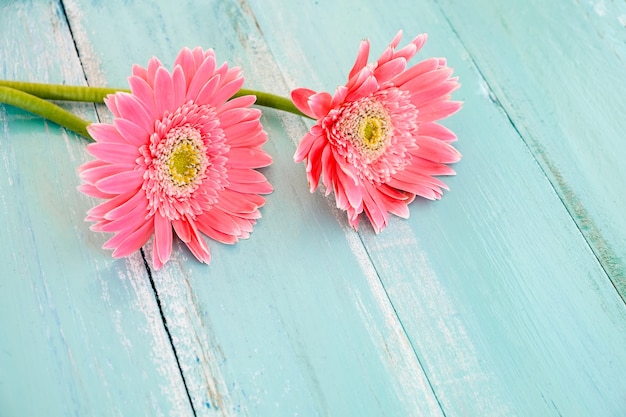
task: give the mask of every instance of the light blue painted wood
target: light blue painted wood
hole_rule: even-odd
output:
[[[302,119],[268,110],[262,120],[271,140],[266,147],[276,162],[264,172],[275,187],[251,239],[230,247],[210,242],[213,259],[209,267],[194,262],[187,251],[177,246],[172,260],[163,270],[152,273],[197,415],[239,415],[262,416],[291,415],[331,415],[352,416],[381,415],[442,416],[441,411],[411,347],[357,236],[338,226],[326,200],[311,200],[299,167],[292,162],[295,137],[288,133],[303,131]],[[146,64],[149,50],[169,65],[182,45],[213,47],[219,59],[244,67],[246,86],[272,91],[279,85],[288,92],[248,9],[229,1],[210,4],[161,2],[148,7],[144,3],[66,4],[74,32],[85,33],[77,38],[80,54],[97,57],[99,64],[86,70],[88,78],[101,73],[109,85],[124,85],[132,63]],[[123,43],[126,48],[112,50],[110,45]]]
[[[487,1],[446,1],[441,2],[442,9],[514,124],[553,185],[622,297],[626,300],[626,194],[620,191],[626,189],[626,148],[619,145],[624,141],[626,98],[626,2],[564,0],[551,2],[537,1],[515,1],[504,4]]]
[[[472,31],[457,28],[479,24],[479,35],[499,28],[501,15],[521,17],[509,36],[517,39],[541,9],[533,10],[520,3],[498,12],[497,5],[455,13],[434,2],[367,3],[310,1],[295,6],[285,0],[238,2],[64,2],[86,79],[93,85],[124,86],[132,63],[145,64],[153,54],[169,64],[181,46],[215,47],[219,59],[243,66],[248,86],[282,94],[297,86],[331,90],[344,82],[361,38],[370,36],[374,55],[383,49],[399,27],[409,36],[426,30],[431,36],[422,56],[445,55],[461,77],[463,85],[456,97],[465,101],[465,109],[446,123],[458,133],[464,158],[456,167],[460,175],[447,181],[453,190],[439,202],[414,201],[409,221],[397,219],[378,237],[364,224],[360,233],[353,233],[328,197],[308,193],[303,167],[290,162],[296,144],[308,125],[298,117],[265,110],[263,122],[271,138],[267,146],[276,163],[263,171],[275,186],[251,239],[230,247],[211,243],[213,264],[202,266],[178,244],[171,261],[161,272],[150,271],[180,363],[196,415],[487,416],[622,416],[626,409],[626,308],[617,294],[574,221],[527,145],[545,121],[525,116],[545,96],[543,88],[524,82],[542,73],[518,71],[515,83],[524,86],[524,96],[504,97],[507,72],[483,69],[525,65],[512,54],[488,55],[505,47],[499,36],[485,37],[478,48]],[[0,324],[3,330],[0,341],[0,415],[43,414],[182,415],[191,413],[140,255],[114,262],[100,247],[105,237],[90,233],[81,218],[92,202],[76,193],[74,168],[88,158],[81,143],[52,125],[2,106],[0,195],[4,240],[0,270]],[[19,43],[6,34],[0,44],[1,77],[79,83],[81,75],[60,8],[52,4],[1,5],[8,27],[33,24]],[[620,5],[600,3],[569,8],[564,24],[584,22],[588,13],[614,13]],[[593,17],[594,27],[620,49],[620,27]],[[556,18],[551,34],[566,45],[568,33]],[[588,102],[597,103],[602,93],[590,87],[581,91]],[[551,42],[539,42],[531,48],[538,56],[551,52]],[[22,399],[33,385],[41,401],[24,405]],[[571,174],[572,181],[596,175],[587,167]],[[555,96],[554,105],[570,106],[570,95]],[[72,106],[87,118],[96,117],[88,106]],[[7,66],[4,53],[22,57],[15,66]],[[16,54],[37,45],[40,55]],[[567,162],[552,151],[545,160]],[[565,155],[576,155],[577,149],[563,145]],[[582,189],[572,189],[573,196],[583,202]],[[105,109],[99,107],[99,118],[111,120]],[[59,179],[53,186],[41,177]],[[607,121],[606,130],[621,126]],[[6,275],[26,278],[6,280]]]
[[[372,2],[361,8],[342,2],[307,2],[297,9],[288,8],[287,1],[268,9],[262,1],[250,4],[283,74],[289,74],[290,88],[332,89],[345,81],[346,70],[351,67],[360,37],[371,37],[375,54],[382,50],[398,28],[404,28],[409,36],[425,30],[431,36],[422,56],[447,56],[464,83],[456,98],[465,101],[465,108],[446,123],[460,135],[459,148],[465,157],[457,167],[459,175],[449,181],[452,190],[441,202],[414,202],[410,221],[396,220],[381,235],[375,236],[369,227],[359,233],[388,294],[418,355],[446,416],[579,415],[621,416],[626,412],[624,375],[626,364],[626,314],[623,303],[548,180],[531,155],[523,139],[487,86],[493,81],[482,77],[475,67],[472,58],[435,4],[424,2],[387,7],[384,2]],[[515,85],[538,102],[544,96],[544,91],[521,78]],[[480,50],[507,46],[494,37],[484,38]],[[587,101],[595,102],[601,99],[591,87],[587,89]],[[568,32],[552,26],[553,33],[568,37]],[[517,10],[508,10],[513,17],[525,10],[521,4]],[[515,62],[500,60],[498,65],[515,67]],[[489,21],[480,21],[485,33],[489,33]],[[490,74],[495,82],[503,82],[495,72]],[[539,42],[531,48],[542,49]],[[610,141],[598,146],[611,146]]]
[[[0,415],[4,417],[21,416],[136,416],[193,415],[140,255],[125,261],[115,261],[102,255],[103,236],[92,234],[83,220],[86,210],[94,203],[77,192],[76,167],[88,159],[84,140],[62,130],[57,126],[15,109],[0,105],[0,288]],[[0,78],[83,84],[84,78],[69,31],[57,2],[5,2],[0,5]],[[83,117],[94,119],[93,106],[78,105],[71,108]]]

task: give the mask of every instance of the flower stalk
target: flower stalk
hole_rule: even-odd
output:
[[[87,126],[91,123],[82,119],[70,112],[44,99],[24,91],[9,87],[5,85],[0,85],[0,102],[14,106],[50,120],[57,124],[91,140],[93,140],[87,130]]]
[[[24,102],[25,96],[21,95],[14,98],[8,98],[16,91],[24,93],[39,99],[48,100],[71,101],[99,103],[103,103],[105,98],[110,94],[121,92],[131,93],[126,89],[66,85],[0,80],[0,88],[4,89],[4,96],[18,104],[14,104],[4,100],[1,101],[29,111],[31,110],[20,105]],[[255,104],[295,114],[302,117],[311,118],[298,110],[290,99],[280,96],[260,91],[247,89],[241,89],[232,97],[237,97],[245,95],[255,95],[257,99]],[[71,120],[65,115],[60,119],[63,124],[53,120],[39,103],[36,107],[39,111],[34,113],[49,119],[82,135],[90,138],[78,120]],[[54,110],[50,115],[60,114],[58,105],[53,107],[47,106],[46,109]],[[67,125],[68,121],[71,125],[80,128],[80,132]],[[89,123],[81,120],[82,123]]]

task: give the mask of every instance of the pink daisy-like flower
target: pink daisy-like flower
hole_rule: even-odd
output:
[[[260,110],[249,108],[255,101],[255,96],[244,96],[228,101],[242,86],[243,79],[238,68],[229,69],[226,63],[217,68],[214,50],[185,49],[178,54],[171,74],[156,58],[152,58],[146,68],[135,65],[129,78],[131,94],[121,92],[107,97],[106,104],[115,117],[113,124],[93,123],[87,129],[97,143],[88,145],[88,151],[98,159],[82,165],[78,170],[84,183],[79,189],[86,194],[106,201],[90,210],[86,220],[95,222],[91,230],[115,234],[103,246],[113,250],[113,257],[124,257],[140,249],[153,234],[153,265],[158,269],[170,258],[174,233],[184,242],[199,261],[210,262],[210,252],[202,234],[222,243],[233,244],[240,238],[247,238],[260,214],[259,209],[266,201],[259,194],[269,194],[273,189],[264,176],[254,169],[270,165],[272,160],[261,148],[267,137],[260,123]]]
[[[318,121],[300,142],[294,157],[296,163],[307,159],[306,170],[311,192],[315,191],[321,176],[327,195],[334,190],[337,207],[346,211],[351,227],[357,228],[360,213],[365,212],[377,234],[385,227],[390,213],[405,218],[409,217],[408,205],[417,195],[430,199],[439,199],[447,185],[433,176],[455,174],[454,170],[447,165],[459,161],[461,154],[449,143],[457,139],[455,134],[435,121],[449,116],[460,109],[461,102],[450,101],[451,93],[459,87],[458,78],[450,78],[453,71],[442,57],[427,59],[407,69],[407,62],[421,49],[427,38],[426,34],[419,35],[406,47],[396,50],[402,35],[400,31],[376,63],[367,63],[370,45],[368,40],[363,41],[346,85],[338,87],[334,95],[302,88],[292,91],[292,99],[298,109]]]

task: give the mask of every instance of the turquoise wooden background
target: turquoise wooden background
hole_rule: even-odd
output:
[[[212,265],[199,265],[184,247],[176,246],[171,262],[159,272],[146,267],[141,253],[116,261],[101,246],[107,236],[91,233],[82,218],[94,202],[78,192],[76,168],[89,159],[84,140],[53,124],[8,106],[0,106],[0,416],[585,416],[626,416],[626,146],[626,2],[603,0],[514,0],[503,2],[483,0],[351,1],[309,0],[296,3],[287,0],[161,1],[5,0],[0,3],[0,79],[125,87],[132,63],[144,65],[153,54],[169,66],[181,46],[215,48],[219,60],[243,67],[247,86],[283,95],[300,86],[329,91],[344,83],[361,39],[369,36],[375,57],[401,28],[408,38],[427,31],[430,38],[419,57],[446,56],[464,85],[454,97],[465,102],[463,110],[443,123],[459,134],[458,148],[464,155],[442,201],[414,201],[409,220],[396,219],[378,236],[365,222],[357,234],[322,192],[309,194],[303,166],[291,162],[295,147],[311,122],[289,114],[265,109],[262,120],[270,138],[265,148],[276,162],[264,172],[275,187],[251,238],[232,247],[211,243]],[[112,120],[103,106],[72,104],[66,106],[88,120]],[[149,260],[151,245],[143,249]]]

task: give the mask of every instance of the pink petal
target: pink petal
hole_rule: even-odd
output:
[[[148,77],[147,69],[144,68],[136,64],[132,64],[132,72],[133,76],[139,77],[145,81],[147,81]]]
[[[308,132],[302,139],[298,146],[293,158],[296,163],[303,161],[309,154],[311,149],[316,142],[322,142],[326,139],[322,136],[318,136],[314,135]]]
[[[253,104],[256,100],[256,96],[252,95],[245,95],[247,96],[242,96],[232,99],[220,106],[218,111],[218,115],[229,110],[248,107]]]
[[[307,156],[307,165],[306,170],[308,177],[313,179],[309,185],[311,191],[316,190],[322,170],[322,162],[321,157],[325,148],[331,146],[326,140],[320,139],[315,142],[311,148]]]
[[[401,86],[408,81],[413,79],[425,73],[430,72],[435,70],[439,67],[439,63],[437,58],[431,58],[423,61],[408,69],[391,80],[397,86]]]
[[[83,164],[76,169],[79,174],[85,171],[90,169],[109,165],[109,163],[96,159],[94,159]]]
[[[388,182],[388,184],[398,189],[412,193],[431,200],[441,199],[441,187],[438,185],[445,185],[439,181],[440,184],[435,184],[431,181],[421,181],[415,178],[406,179],[411,182],[401,180],[393,176]]]
[[[394,58],[403,58],[407,61],[408,61],[416,54],[417,50],[416,45],[412,43],[410,43],[401,49],[394,52]]]
[[[234,79],[226,84],[220,86],[216,93],[212,96],[210,101],[208,103],[216,107],[220,106],[229,99],[236,93],[240,90],[244,82],[244,77]]]
[[[330,111],[330,107],[332,99],[331,95],[326,92],[321,92],[309,96],[308,102],[310,108],[313,113],[315,118],[321,118],[326,115]]]
[[[400,201],[389,198],[383,198],[386,210],[390,213],[402,218],[407,219],[410,217],[410,213],[408,205],[405,201]]]
[[[94,185],[90,184],[83,184],[77,187],[77,189],[81,192],[89,196],[97,198],[106,199],[114,197],[114,195],[102,192],[95,187]]]
[[[142,225],[147,220],[145,220],[147,213],[146,209],[148,204],[143,205],[139,205],[131,208],[122,216],[113,220],[106,219],[106,214],[102,226],[98,228],[99,231],[106,232],[134,231]]]
[[[234,125],[243,121],[244,119],[249,120],[254,120],[258,121],[260,117],[260,110],[256,109],[240,108],[233,108],[225,111],[221,110],[217,113],[220,120],[221,127],[224,128],[228,126]]]
[[[317,93],[312,90],[303,88],[299,88],[291,91],[291,97],[294,104],[297,108],[307,116],[315,118],[314,113],[310,107],[309,97]]]
[[[425,136],[419,136],[416,142],[418,146],[418,150],[416,154],[423,158],[436,162],[446,164],[458,162],[461,158],[461,154],[452,146],[445,142],[440,141],[436,139]]]
[[[125,119],[120,118],[116,118],[113,122],[115,127],[122,136],[128,143],[132,145],[137,149],[143,145],[148,143],[150,133],[143,128],[139,126],[132,121]]]
[[[260,150],[262,145],[267,142],[267,133],[262,130],[262,126],[259,126],[259,130],[253,132],[247,135],[236,138],[227,138],[228,140],[227,144],[233,149],[237,149],[241,150],[251,148],[255,148]]]
[[[380,66],[383,65],[393,58],[394,52],[394,47],[390,44],[383,52],[377,61],[376,65],[373,67],[376,68]]]
[[[406,66],[406,60],[403,58],[396,58],[385,63],[374,70],[374,75],[378,81],[379,84],[382,84],[403,71]]]
[[[427,175],[454,175],[455,173],[454,169],[442,163],[439,163],[428,160],[421,157],[417,154],[412,152],[413,157],[409,165],[405,168],[410,172],[419,173]]]
[[[154,84],[155,102],[157,114],[163,115],[167,112],[171,112],[175,110],[174,101],[175,103],[175,95],[172,77],[168,71],[164,67],[160,67],[156,72]]]
[[[186,91],[196,71],[196,65],[192,53],[190,49],[185,46],[179,53],[176,58],[174,62],[174,67],[180,66],[184,74],[185,81]]]
[[[191,230],[190,240],[185,243],[192,253],[199,261],[204,263],[209,264],[211,260],[211,257],[209,249],[205,241],[199,233],[196,228],[192,221],[190,222]]]
[[[426,33],[424,33],[419,35],[410,42],[415,45],[416,49],[417,53],[423,46],[427,40],[428,36]]]
[[[399,30],[391,41],[390,46],[395,49],[398,45],[401,40],[403,34],[403,30]]]
[[[133,164],[139,155],[137,147],[130,145],[118,143],[106,143],[108,142],[100,143],[90,143],[87,147],[88,152],[97,158],[107,162],[122,164]]]
[[[211,209],[213,210],[205,211],[201,216],[197,217],[198,225],[204,224],[217,231],[225,234],[237,236],[242,232],[236,222],[231,217],[231,216],[217,209]]]
[[[135,193],[127,193],[129,194],[116,195],[108,200],[88,210],[87,215],[95,218],[104,219],[107,213],[122,204],[129,200]]]
[[[256,212],[260,205],[257,204],[249,199],[247,194],[241,194],[227,189],[220,192],[219,197],[218,204],[222,210],[235,214],[248,213]]]
[[[111,94],[107,95],[104,99],[104,103],[114,116],[115,117],[120,117],[119,112],[117,108],[116,99],[116,94]]]
[[[252,120],[240,123],[223,128],[224,133],[228,140],[237,140],[242,137],[246,138],[245,137],[254,133],[254,132],[262,129],[261,123],[257,120]]]
[[[97,166],[89,169],[85,169],[80,172],[79,177],[84,181],[93,184],[102,179],[122,172],[131,171],[135,168],[135,165],[128,165],[108,164],[104,164],[106,165]]]
[[[377,191],[368,183],[366,182],[367,192],[363,194],[364,210],[374,229],[377,234],[383,230],[387,224],[388,220],[388,212]]]
[[[150,218],[150,221],[146,221],[137,229],[128,235],[126,234],[119,233],[104,244],[103,248],[115,248],[115,249],[112,255],[115,258],[125,257],[139,250],[148,240],[153,233],[153,223]]]
[[[229,182],[250,183],[258,183],[267,181],[264,175],[259,172],[252,169],[234,169],[232,168],[228,170],[228,178]]]
[[[205,53],[201,47],[197,47],[193,49],[192,53],[195,63],[196,68],[199,68],[205,60]]]
[[[178,108],[184,104],[187,90],[186,81],[184,73],[180,66],[175,66],[172,73],[172,78],[174,95],[173,108]]]
[[[107,220],[115,220],[123,217],[128,215],[135,210],[144,211],[147,215],[148,211],[148,200],[144,192],[140,191],[132,196],[130,199],[104,214],[104,218]],[[146,217],[144,214],[142,217]]]
[[[124,93],[118,93],[117,100],[117,105],[121,118],[131,121],[142,129],[147,133],[151,132],[153,130],[154,122],[141,103],[137,98],[130,94]],[[134,142],[130,141],[128,142],[132,143]]]
[[[220,75],[213,75],[204,85],[201,89],[196,97],[191,99],[197,104],[200,105],[212,105],[212,101],[217,89],[220,82]]]
[[[336,163],[335,162],[331,146],[326,146],[323,151],[322,156],[322,172],[323,182],[325,186],[329,189],[331,184],[333,183],[335,179],[334,176]],[[313,184],[311,184],[310,191],[312,192],[316,189],[313,188]],[[328,189],[327,192],[328,195]]]
[[[420,122],[429,122],[439,120],[447,117],[457,112],[461,108],[463,103],[454,101],[447,101],[443,102],[439,102],[425,108],[421,109],[418,114],[418,118]]]
[[[425,89],[427,89],[435,84],[439,84],[446,80],[453,73],[453,69],[446,67],[421,74],[413,78],[402,84],[396,84],[404,90],[407,90],[413,93],[418,93]]]
[[[113,194],[121,194],[129,192],[139,188],[143,183],[143,179],[144,171],[137,170],[135,171],[127,171],[112,175],[102,179],[95,183],[96,187],[103,192]]]
[[[182,241],[186,243],[190,241],[192,237],[192,230],[190,224],[185,218],[184,220],[172,220],[172,225],[176,234]]]
[[[432,137],[446,142],[451,142],[456,141],[457,137],[452,131],[445,127],[437,123],[433,122],[429,122],[420,124],[419,129],[419,133],[420,135]]]
[[[247,148],[231,148],[228,153],[228,166],[235,168],[259,168],[268,166],[272,164],[272,158],[261,149]]]
[[[215,69],[215,59],[210,58],[203,61],[199,66],[197,71],[194,75],[191,81],[187,90],[186,101],[195,99],[208,80],[213,76]]]
[[[407,194],[387,185],[388,184],[382,183],[376,187],[379,192],[387,198],[390,199],[402,201],[408,204],[409,198]]]
[[[149,62],[148,64],[147,73],[147,78],[146,80],[150,86],[154,88],[155,84],[155,80],[156,74],[159,68],[163,67],[163,66],[160,61],[156,57],[152,57]]]
[[[363,68],[367,65],[367,61],[369,56],[370,43],[368,39],[361,41],[360,45],[356,60],[350,72],[349,71],[348,79],[350,79],[356,74]]]
[[[145,79],[137,76],[131,76],[128,80],[133,94],[142,104],[149,115],[151,119],[156,119],[158,116],[156,112],[156,108],[154,98],[154,92],[152,88]]]
[[[359,85],[352,89],[346,98],[347,101],[355,101],[360,98],[365,97],[377,91],[379,87],[378,81],[376,79],[372,74],[365,79],[363,83]]]
[[[449,79],[438,84],[434,84],[430,87],[419,91],[411,96],[411,102],[419,109],[435,103],[435,101],[443,101],[448,100],[452,92],[459,88],[460,86],[456,79]]]
[[[336,108],[343,103],[348,93],[348,89],[344,86],[338,86],[333,96],[331,104],[331,108]]]
[[[269,182],[257,183],[239,183],[235,182],[228,185],[228,189],[239,192],[243,193],[254,194],[268,194],[272,192],[273,188]]]
[[[101,142],[116,143],[127,144],[129,143],[119,132],[114,126],[110,124],[98,123],[92,123],[87,126],[87,129],[91,136],[98,142],[103,143]]]
[[[357,208],[361,206],[363,201],[363,191],[360,185],[355,185],[352,179],[345,176],[342,171],[337,171],[339,183],[343,186],[343,189],[348,199],[350,206]]]
[[[216,230],[208,224],[207,220],[201,214],[196,220],[196,224],[199,230],[210,238],[221,243],[228,244],[235,244],[238,240],[238,236],[221,232]]]
[[[172,226],[170,220],[163,216],[157,212],[154,217],[154,232],[155,236],[154,240],[153,257],[153,261],[155,268],[159,269],[163,265],[169,260],[171,254],[173,237],[172,234]]]

